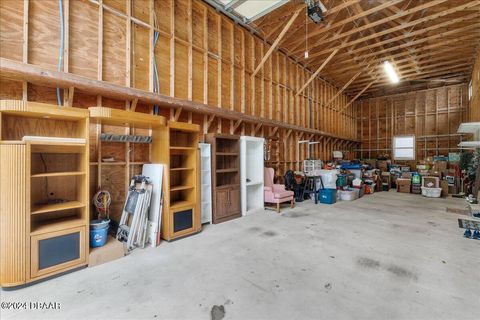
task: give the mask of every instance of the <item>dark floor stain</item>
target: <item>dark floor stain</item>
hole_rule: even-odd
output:
[[[402,278],[407,278],[416,280],[417,278],[417,276],[412,272],[402,267],[400,267],[395,265],[391,265],[387,267],[386,270],[390,272],[396,276]]]
[[[263,232],[262,235],[268,237],[273,237],[277,235],[277,232],[269,230],[270,231]]]
[[[217,306],[218,305],[214,305],[211,310],[211,320],[220,320],[224,318],[226,311],[225,313],[225,309],[223,305]]]
[[[366,257],[361,257],[357,259],[357,264],[365,268],[376,269],[380,267],[380,262],[376,260]]]
[[[262,231],[262,228],[261,227],[257,227],[256,226],[248,228],[248,231],[254,233],[256,233]]]
[[[434,227],[437,227],[439,225],[437,223],[432,221],[428,221],[428,224]]]
[[[224,304],[225,305],[229,305],[234,304],[232,303],[234,302],[229,299],[227,299]]]
[[[302,217],[309,216],[309,214],[301,212],[291,212],[287,213],[281,216],[292,218],[297,218]]]
[[[324,287],[327,291],[328,293],[329,289],[330,291],[332,287],[331,283],[326,283],[324,286]]]
[[[446,261],[442,260],[442,263],[446,264]]]
[[[328,256],[333,259],[336,257],[334,256]]]

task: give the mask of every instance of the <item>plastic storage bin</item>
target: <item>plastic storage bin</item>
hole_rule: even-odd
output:
[[[435,188],[421,187],[422,191],[422,195],[426,197],[435,198],[439,198],[441,195],[442,188]]]
[[[358,197],[358,193],[352,190],[342,190],[344,191],[339,191],[340,193],[340,199],[343,201],[352,201],[357,199]]]
[[[320,189],[319,192],[319,197],[320,203],[328,204],[332,204],[336,203],[337,195],[337,190],[335,189]]]

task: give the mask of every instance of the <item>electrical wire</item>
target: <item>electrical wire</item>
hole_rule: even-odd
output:
[[[152,60],[153,68],[153,89],[154,93],[160,93],[160,84],[158,72],[158,69],[155,56],[155,49],[158,42],[159,36],[159,32],[155,29],[153,36],[153,62]],[[160,114],[159,113],[159,106],[154,104],[153,109],[153,113],[156,115]],[[156,14],[154,11],[153,15],[154,19],[154,28],[157,29],[157,25]]]
[[[59,7],[60,25],[60,41],[59,54],[57,70],[62,72],[62,68],[64,49],[64,23],[63,4],[63,0],[58,0]],[[61,90],[58,86],[56,89],[57,101],[58,105],[60,106],[62,105],[61,96]]]

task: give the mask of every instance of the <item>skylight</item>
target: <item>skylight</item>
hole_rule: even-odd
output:
[[[222,4],[226,10],[232,11],[241,16],[249,22],[253,21],[270,12],[274,10],[284,4],[288,2],[288,0],[249,0],[245,1],[239,0],[215,0]]]

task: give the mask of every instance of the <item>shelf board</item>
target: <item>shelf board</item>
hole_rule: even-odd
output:
[[[170,207],[171,209],[180,208],[178,207],[193,206],[194,204],[194,203],[190,201],[183,200],[181,201],[175,201],[171,202]]]
[[[30,176],[33,178],[52,177],[59,177],[72,176],[76,176],[85,175],[85,172],[79,171],[70,171],[68,172],[60,172],[44,173],[34,174]]]
[[[228,173],[237,172],[240,170],[237,168],[233,168],[229,169],[218,169],[217,168],[216,173]]]
[[[66,202],[51,204],[46,204],[34,205],[32,209],[31,214],[39,214],[43,213],[59,211],[85,207],[85,204],[82,203],[78,201],[70,201]]]
[[[247,181],[246,186],[252,186],[264,184],[263,183],[262,181],[257,181],[255,182],[248,182]]]
[[[194,170],[194,168],[192,167],[180,167],[178,168],[170,168],[170,171],[181,171]]]
[[[475,148],[480,148],[480,141],[463,141],[458,144],[458,147]]]
[[[86,226],[86,222],[85,219],[80,218],[76,216],[74,217],[68,217],[57,219],[43,221],[38,223],[33,227],[31,231],[31,235],[36,235],[55,231],[81,226]]]
[[[89,107],[90,117],[92,123],[98,123],[106,125],[121,126],[133,126],[136,128],[143,128],[148,129],[161,127],[166,125],[166,120],[164,116],[153,115],[145,113],[137,112],[126,110],[116,109],[105,107]]]
[[[151,162],[133,161],[128,164],[133,165],[139,165],[150,164]]]
[[[475,133],[480,130],[480,122],[468,122],[466,123],[461,123],[458,128],[457,133]]]
[[[237,156],[240,154],[237,152],[216,152],[216,155],[219,156]]]
[[[117,165],[126,165],[126,162],[100,162],[100,163],[102,166],[105,165],[109,166],[110,164],[110,166]]]
[[[221,189],[234,187],[238,187],[241,185],[239,184],[229,184],[225,185],[217,185],[216,189]]]
[[[197,148],[193,147],[189,147],[175,146],[170,146],[170,149],[173,150],[184,150],[188,151],[190,150],[194,150]]]
[[[175,186],[170,188],[171,193],[173,191],[178,191],[192,189],[194,188],[194,186],[182,185],[178,185],[180,186]]]

